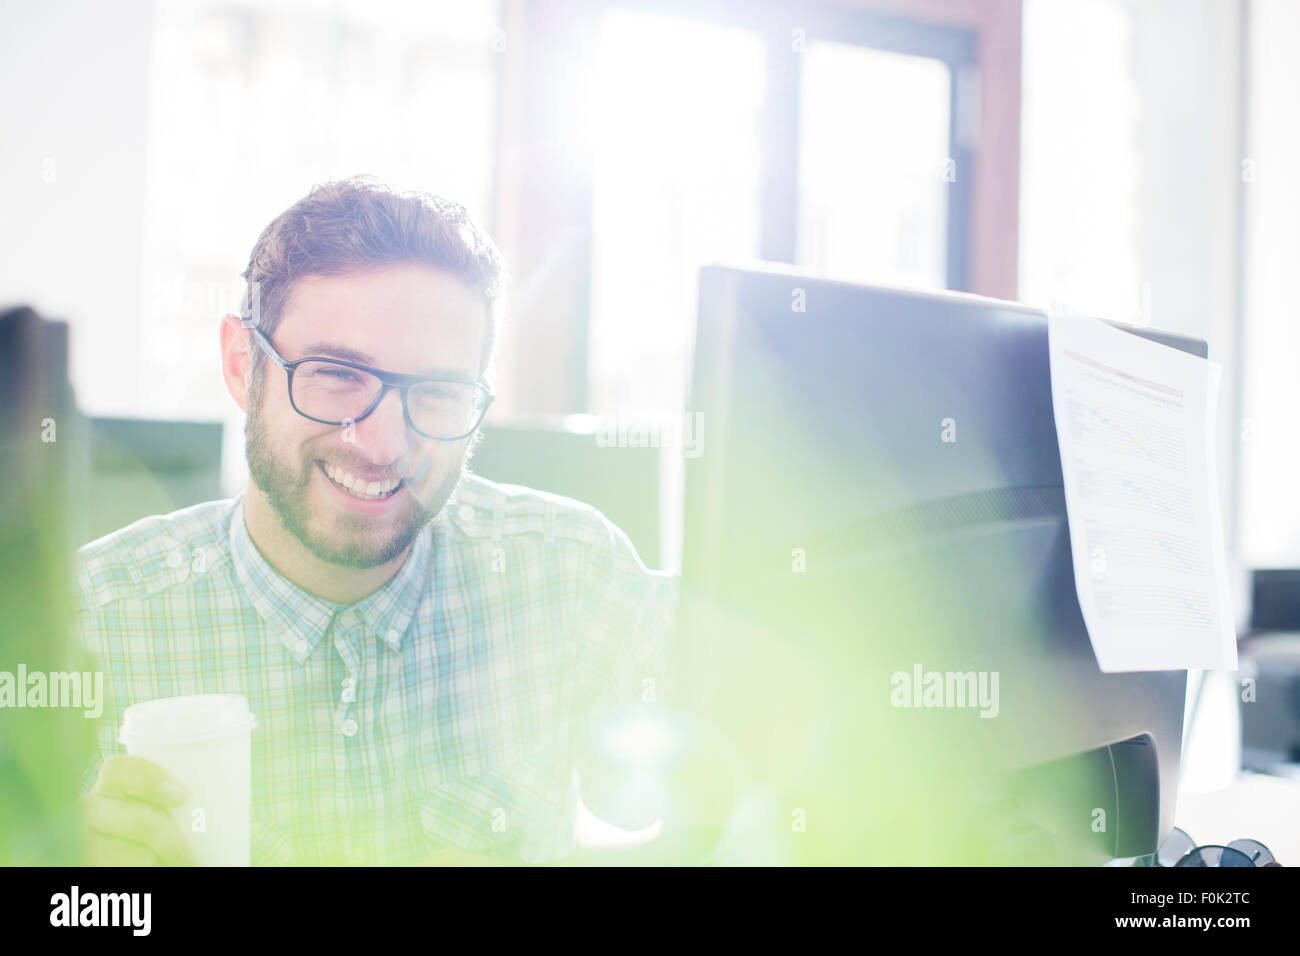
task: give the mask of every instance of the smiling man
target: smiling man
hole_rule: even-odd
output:
[[[291,578],[315,581],[315,592],[343,603],[357,600],[394,575],[416,536],[443,508],[460,482],[472,436],[492,397],[482,376],[491,342],[487,297],[453,272],[418,261],[380,265],[358,275],[309,275],[297,280],[288,314],[274,326],[275,346],[251,314],[241,323],[230,315],[223,321],[222,340],[226,386],[248,416],[246,452],[251,479],[244,516],[259,550],[285,564],[276,568]],[[399,369],[419,355],[438,363],[414,373],[384,373],[376,365]],[[269,362],[284,369],[271,380],[264,366]]]
[[[249,258],[244,314],[224,317],[220,332],[222,370],[229,394],[245,413],[249,482],[245,495],[142,520],[81,550],[81,634],[105,672],[105,715],[99,731],[100,758],[85,779],[86,852],[90,863],[189,863],[189,842],[166,811],[186,798],[159,766],[125,754],[115,738],[126,706],[154,698],[203,693],[243,693],[259,721],[253,740],[253,863],[258,864],[408,864],[469,852],[496,859],[557,860],[572,853],[579,795],[626,827],[649,823],[640,810],[622,817],[608,800],[633,764],[585,760],[583,742],[638,718],[659,674],[671,612],[671,579],[646,570],[625,536],[594,509],[565,498],[476,478],[465,469],[488,405],[504,281],[499,253],[458,206],[427,194],[398,192],[368,177],[320,185],[266,227]]]

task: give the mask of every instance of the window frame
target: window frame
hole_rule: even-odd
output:
[[[946,288],[1014,299],[1016,288],[1019,176],[1020,0],[867,0],[807,3],[713,0],[556,0],[506,4],[506,19],[523,38],[521,53],[501,98],[519,118],[516,134],[502,141],[527,159],[511,181],[499,184],[519,200],[515,215],[503,210],[499,225],[507,236],[519,277],[546,270],[553,295],[545,304],[524,304],[526,315],[514,340],[516,349],[535,358],[542,355],[558,364],[548,382],[529,369],[514,367],[517,401],[509,404],[534,413],[589,412],[588,362],[591,315],[593,178],[592,158],[571,145],[581,141],[581,87],[594,55],[596,31],[601,15],[612,9],[640,10],[757,31],[767,53],[762,142],[759,248],[762,260],[793,263],[797,252],[800,59],[792,53],[793,30],[800,27],[808,40],[826,40],[942,60],[951,70],[949,148],[959,174],[950,187],[947,215]],[[558,231],[566,238],[560,262],[543,236]]]

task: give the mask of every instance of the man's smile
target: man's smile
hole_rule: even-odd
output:
[[[404,479],[396,478],[371,479],[364,476],[359,476],[344,468],[325,462],[318,462],[327,477],[335,484],[357,497],[365,499],[378,499],[388,497],[400,489]]]
[[[389,510],[407,486],[405,479],[389,477],[382,478],[356,474],[340,466],[317,460],[316,465],[334,494],[351,510],[359,510],[369,514],[377,514]]]

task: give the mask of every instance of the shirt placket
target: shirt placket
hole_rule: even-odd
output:
[[[360,694],[360,683],[364,671],[361,649],[364,645],[362,623],[355,611],[347,611],[336,617],[332,629],[332,641],[344,665],[344,676],[338,688],[333,728],[336,814],[339,822],[345,856],[350,861],[354,859],[354,852],[356,812],[366,808],[351,806],[351,778],[364,767],[361,751],[364,737],[357,716],[357,701]]]

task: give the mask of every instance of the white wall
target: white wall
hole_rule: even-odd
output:
[[[1300,98],[1300,62],[1295,53],[1300,40],[1300,5],[1291,0],[1252,0],[1250,26],[1251,60],[1249,77],[1250,103],[1245,152],[1246,237],[1244,363],[1246,371],[1242,428],[1242,523],[1246,558],[1256,567],[1300,567],[1300,500],[1296,493],[1300,456],[1294,424],[1300,403],[1300,322],[1297,318],[1297,277],[1300,260],[1300,176],[1300,120],[1296,111]]]
[[[1024,100],[1021,213],[1021,299],[1048,308],[1053,302],[1111,319],[1148,325],[1208,340],[1210,357],[1224,366],[1217,453],[1228,546],[1236,567],[1241,536],[1235,519],[1240,425],[1238,357],[1240,345],[1241,76],[1242,0],[1025,0]]]
[[[0,0],[0,63],[4,64],[4,83],[0,85],[0,127],[4,136],[0,165],[0,304],[29,303],[49,316],[68,320],[72,326],[71,374],[81,407],[95,413],[135,411],[139,383],[149,55],[153,0],[49,0]]]

